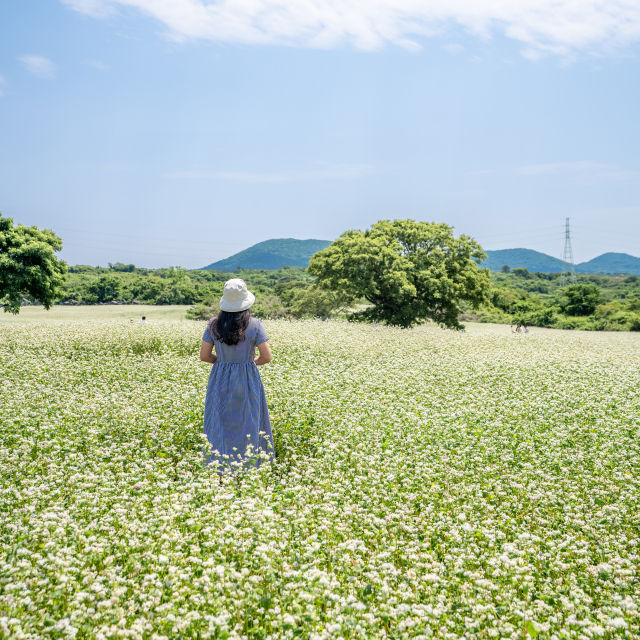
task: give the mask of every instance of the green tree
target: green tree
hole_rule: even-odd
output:
[[[109,269],[118,272],[135,272],[136,268],[134,264],[124,264],[120,262],[115,263],[108,263]]]
[[[450,328],[462,328],[457,318],[461,312],[458,302],[466,302],[475,309],[484,301],[490,282],[489,269],[479,269],[476,263],[487,257],[479,244],[467,236],[454,237],[452,228],[445,224],[418,222],[411,220],[379,221],[367,231],[348,231],[328,247],[312,256],[308,272],[318,277],[318,286],[347,297],[366,299],[372,306],[351,315],[351,320],[380,321],[403,327],[409,327],[428,319]]]
[[[0,213],[0,299],[4,305],[4,310],[18,315],[24,295],[29,295],[43,304],[46,309],[50,308],[54,301],[63,295],[62,287],[66,279],[67,265],[54,255],[62,249],[62,240],[52,230],[39,230],[37,226],[27,227],[21,224],[14,226],[13,219],[4,217]]]
[[[166,271],[166,276],[169,280],[175,284],[179,285],[184,282],[190,280],[188,274],[189,270],[180,266],[170,266]]]
[[[324,319],[329,318],[339,312],[345,310],[356,301],[356,296],[320,288],[317,284],[303,289],[299,289],[295,295],[288,309],[291,315],[297,318],[308,316],[319,317]]]
[[[593,285],[584,285],[578,284],[566,287],[563,291],[564,298],[560,301],[560,306],[563,312],[571,316],[583,316],[592,315],[595,311],[597,306],[601,304],[603,300],[601,293],[597,286]]]
[[[512,313],[514,305],[516,302],[527,298],[527,295],[523,292],[508,288],[504,288],[503,287],[490,289],[487,296],[489,303],[507,313]]]
[[[513,274],[519,277],[523,277],[527,279],[531,279],[532,277],[531,273],[525,268],[517,267],[512,270]]]
[[[91,283],[87,288],[88,291],[91,296],[95,296],[95,300],[102,303],[121,299],[123,295],[123,288],[121,279],[111,275],[104,275]]]
[[[280,299],[285,306],[290,305],[298,294],[312,285],[308,282],[300,281],[290,281],[288,282],[279,283],[274,286],[274,292]]]
[[[501,269],[502,272],[506,274],[510,273],[511,271],[511,269],[509,265],[503,265]]]

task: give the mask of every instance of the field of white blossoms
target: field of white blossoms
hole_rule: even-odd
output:
[[[545,331],[513,336],[503,327],[470,327],[465,335],[427,326],[413,331],[323,322],[266,322],[275,358],[262,372],[270,404],[278,457],[277,465],[219,480],[201,465],[201,421],[209,367],[196,358],[204,324],[164,320],[144,326],[114,319],[0,323],[0,637],[7,638],[385,638],[536,638],[545,639],[640,638],[640,335]]]

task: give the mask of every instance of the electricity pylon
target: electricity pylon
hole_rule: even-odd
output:
[[[567,283],[572,284],[577,284],[577,279],[576,277],[571,244],[570,237],[570,220],[567,216],[566,220],[565,235],[565,244],[563,258],[563,263],[561,279],[561,286],[565,286]]]

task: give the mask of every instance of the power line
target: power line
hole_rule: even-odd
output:
[[[75,228],[71,229],[70,228],[58,227],[60,229],[73,232],[86,233],[101,236],[108,236],[157,241],[177,242],[181,242],[193,244],[220,245],[245,246],[247,243],[231,242],[218,242],[198,240],[180,240],[165,238],[161,238],[145,236],[136,236],[128,234],[118,234],[85,230]]]
[[[184,246],[170,245],[165,247],[164,243],[129,243],[121,241],[106,242],[109,244],[101,245],[93,245],[92,241],[96,240],[101,241],[97,238],[84,239],[72,239],[64,243],[65,250],[72,246],[77,249],[81,247],[116,250],[135,252],[143,252],[151,248],[157,250],[158,253],[166,252],[181,252],[185,254],[191,254],[195,251],[198,254],[203,255],[207,248],[201,246],[193,247],[188,245]],[[137,250],[140,246],[140,251]]]
[[[130,253],[147,255],[171,257],[186,258],[186,257],[195,258],[206,260],[210,259],[210,256],[195,255],[191,254],[188,256],[184,254],[174,254],[163,252],[154,252],[142,251],[135,249],[119,249],[112,247],[89,245],[83,245],[84,248],[97,249],[107,251],[129,251]]]
[[[516,231],[503,234],[483,235],[475,236],[479,239],[495,238],[499,237],[512,236],[514,235],[519,236],[526,236],[530,233],[534,233],[544,231],[556,231],[557,234],[562,233],[561,229],[564,229],[564,227],[557,227],[553,226],[555,227],[541,228],[529,231],[526,230],[522,231]],[[464,234],[467,235],[472,235],[470,234]]]
[[[493,243],[500,242],[498,243],[503,243],[507,242],[512,243],[525,242],[545,240],[558,240],[563,238],[564,234],[555,234],[551,235],[544,235],[524,236],[520,236],[516,238],[504,240],[493,240]],[[490,241],[486,244],[492,244]]]
[[[509,242],[509,246],[505,247],[505,241],[499,241],[497,240],[492,242],[482,243],[485,250],[505,250],[521,248],[529,248],[533,246],[545,245],[546,246],[551,244],[555,245],[563,238],[559,236],[545,237],[538,237],[528,238],[522,242],[519,240]]]

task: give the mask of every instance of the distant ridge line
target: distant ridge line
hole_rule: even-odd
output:
[[[217,270],[229,273],[242,269],[275,270],[287,266],[307,268],[312,255],[330,245],[330,240],[281,238],[263,241],[229,257],[210,264],[201,269],[208,270]],[[499,272],[505,264],[512,268],[525,268],[532,272],[556,273],[562,271],[562,260],[534,250],[522,248],[487,251],[487,258],[479,265]],[[607,252],[589,261],[575,265],[576,273],[629,274],[640,274],[640,258],[624,253]]]
[[[531,249],[518,248],[489,251],[485,251],[488,257],[479,265],[494,271],[500,271],[504,265],[514,268],[525,268],[532,272],[540,272],[551,273],[562,272],[562,260]],[[575,265],[575,273],[608,274],[640,274],[640,258],[623,253],[608,252],[588,261]]]
[[[275,270],[285,266],[302,267],[308,267],[311,256],[330,245],[332,241],[312,239],[302,240],[290,238],[263,241],[225,259],[219,260],[201,269],[208,270],[217,270],[225,272],[233,272],[239,268],[248,269],[254,269]]]

